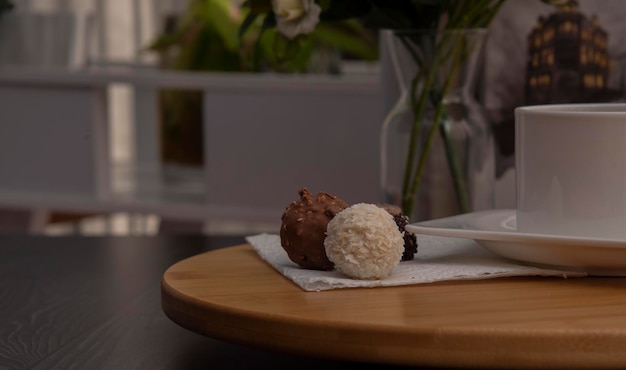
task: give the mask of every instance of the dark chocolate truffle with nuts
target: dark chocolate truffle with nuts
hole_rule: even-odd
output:
[[[401,259],[401,261],[406,261],[413,260],[418,248],[417,242],[417,238],[415,234],[405,230],[405,226],[408,224],[409,220],[408,216],[404,215],[400,207],[394,205],[388,204],[378,204],[378,206],[384,209],[393,216],[394,220],[396,223],[400,232],[403,234],[404,242],[404,247],[405,249]]]
[[[337,213],[348,207],[347,203],[333,195],[325,192],[321,192],[313,196],[304,188],[299,190],[300,199],[292,202],[287,206],[281,218],[282,222],[280,233],[281,245],[293,262],[304,268],[318,270],[330,270],[334,268],[334,264],[327,257],[324,246],[327,224]]]

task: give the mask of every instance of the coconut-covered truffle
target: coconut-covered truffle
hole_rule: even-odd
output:
[[[347,203],[335,196],[325,192],[317,193],[314,197],[304,188],[299,191],[300,199],[292,202],[287,206],[281,218],[282,222],[280,233],[281,245],[293,262],[304,268],[318,270],[332,270],[334,266],[327,256],[324,247],[324,242],[327,225],[332,218],[339,212],[348,207]]]
[[[392,215],[396,223],[398,228],[403,235],[404,243],[404,251],[402,256],[401,261],[406,261],[413,260],[416,253],[417,253],[418,247],[416,234],[408,231],[407,232],[405,228],[409,221],[409,218],[403,213],[401,208],[395,205],[389,204],[379,204],[380,207],[384,209]]]
[[[404,242],[403,237],[390,213],[374,204],[362,203],[357,203],[341,211],[328,223],[324,243],[326,254],[331,262],[335,264],[336,269],[349,277],[357,279],[381,279],[387,277],[399,263],[404,250]]]

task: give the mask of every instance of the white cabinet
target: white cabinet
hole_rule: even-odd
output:
[[[117,70],[20,69],[7,67],[0,71],[0,207],[37,208],[95,212],[123,211],[152,213],[171,219],[201,222],[220,219],[238,219],[277,222],[288,201],[296,199],[299,187],[308,187],[312,192],[329,191],[350,202],[378,202],[378,135],[382,107],[377,74],[351,76],[301,76],[234,74],[210,74]],[[204,91],[205,166],[198,173],[199,186],[184,188],[165,182],[158,166],[158,136],[154,95],[161,88],[200,89]],[[110,162],[106,92],[111,84],[126,84],[136,90],[136,162],[119,165]]]

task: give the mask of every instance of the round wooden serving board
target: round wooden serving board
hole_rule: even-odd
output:
[[[459,281],[396,287],[333,290],[307,293],[284,277],[261,259],[249,245],[240,245],[196,255],[168,268],[162,279],[162,307],[167,316],[180,325],[197,333],[223,340],[251,346],[303,355],[367,362],[427,366],[518,368],[574,367],[579,368],[626,368],[626,278],[506,278],[475,281]]]

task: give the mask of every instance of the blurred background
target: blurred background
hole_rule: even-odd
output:
[[[261,43],[252,58],[253,42],[238,39],[238,30],[245,15],[241,1],[119,0],[4,0],[0,20],[0,95],[4,113],[0,125],[0,231],[8,232],[105,234],[204,233],[277,232],[282,211],[301,187],[334,193],[351,202],[377,200],[377,130],[382,114],[378,83],[378,35],[354,22],[323,28],[298,52],[303,56],[287,63],[276,59],[272,42]],[[346,139],[359,136],[361,143]],[[252,26],[249,37],[259,30]]]
[[[381,122],[398,97],[384,43],[377,30],[366,29],[358,21],[319,25],[313,35],[294,49],[275,42],[270,29],[259,44],[252,43],[262,27],[255,23],[241,39],[238,31],[248,11],[241,0],[0,0],[0,233],[151,235],[157,233],[247,234],[278,231],[284,206],[297,198],[299,188],[333,193],[347,202],[380,202],[379,146]],[[575,101],[624,101],[624,48],[626,6],[619,0],[557,2],[561,7],[541,1],[507,0],[490,25],[484,69],[483,105],[496,139],[496,175],[495,208],[515,208],[513,109],[519,105]],[[579,24],[593,30],[602,37],[584,41]],[[549,30],[563,25],[559,40]],[[589,61],[582,69],[578,63],[582,58]],[[545,41],[533,47],[535,38]]]

